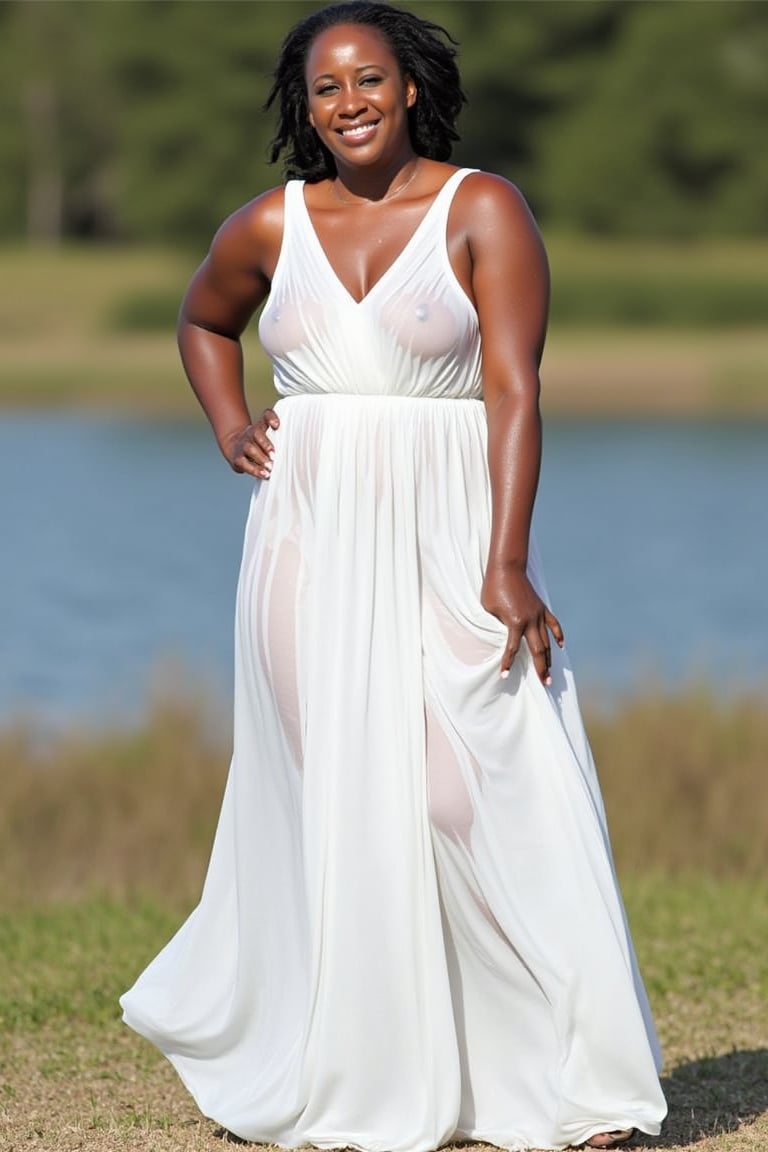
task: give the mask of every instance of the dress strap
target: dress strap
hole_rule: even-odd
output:
[[[272,280],[271,291],[273,291],[282,279],[290,265],[291,250],[298,243],[301,247],[301,235],[303,216],[300,207],[299,198],[303,196],[303,180],[288,180],[284,186],[283,225],[280,249]]]
[[[305,180],[288,180],[285,185],[284,200],[283,246],[290,241],[296,233],[300,233],[304,214],[301,210],[301,202]]]
[[[433,223],[441,232],[445,231],[450,208],[456,193],[460,185],[467,176],[480,170],[472,168],[461,168],[454,172],[446,181],[438,193],[434,203]]]

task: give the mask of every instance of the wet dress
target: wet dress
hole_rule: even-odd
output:
[[[505,681],[498,675],[507,629],[481,606],[480,593],[489,544],[490,496],[478,318],[449,263],[446,235],[452,198],[468,169],[449,176],[401,254],[358,303],[337,277],[313,227],[300,180],[286,185],[283,246],[258,331],[273,362],[279,420],[271,479],[255,483],[245,536],[236,610],[234,753],[200,905],[122,999],[125,1021],[166,1053],[205,1114],[247,1140],[277,1144],[422,1152],[463,1137],[514,1149],[564,1148],[605,1130],[634,1126],[655,1135],[666,1110],[658,1079],[659,1051],[612,864],[601,797],[565,652],[553,647],[552,685],[542,685],[524,642]],[[539,560],[532,540],[528,576],[546,598]]]

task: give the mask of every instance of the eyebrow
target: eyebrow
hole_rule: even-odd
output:
[[[372,68],[382,71],[387,71],[382,65],[370,63],[360,66],[354,70],[356,74],[358,74]],[[316,83],[321,80],[336,78],[334,73],[325,73],[314,77],[312,82]]]

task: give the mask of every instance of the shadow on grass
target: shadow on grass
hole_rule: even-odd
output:
[[[705,1139],[735,1131],[754,1122],[768,1110],[768,1049],[738,1051],[681,1064],[661,1081],[669,1106],[669,1114],[660,1137],[639,1136],[631,1147],[668,1148],[696,1143]]]
[[[669,1105],[669,1114],[661,1135],[655,1138],[639,1134],[628,1148],[669,1148],[694,1144],[709,1138],[735,1131],[756,1121],[768,1108],[768,1048],[731,1053],[681,1064],[661,1082]],[[245,1144],[249,1143],[219,1127],[214,1134],[224,1143]]]

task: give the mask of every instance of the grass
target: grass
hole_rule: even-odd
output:
[[[642,415],[768,418],[768,243],[672,247],[652,244],[602,243],[555,236],[549,242],[554,281],[553,320],[543,367],[544,407],[549,413],[567,415]],[[59,250],[12,248],[3,250],[4,275],[0,287],[0,406],[76,407],[161,417],[200,417],[180,368],[172,334],[173,319],[196,258],[172,249],[63,248]],[[245,336],[250,398],[255,409],[273,400],[269,368],[252,327]]]
[[[95,899],[76,904],[0,913],[0,953],[3,957],[3,978],[0,984],[0,1147],[7,1149],[89,1149],[99,1152],[116,1149],[221,1149],[223,1141],[214,1124],[201,1118],[167,1063],[151,1047],[120,1025],[117,998],[176,927],[187,908]],[[761,886],[738,880],[656,878],[626,878],[624,890],[643,969],[668,1060],[664,1082],[671,1114],[661,1138],[641,1142],[643,1147],[682,1148],[706,1152],[758,1152],[768,1146],[768,967],[764,943],[768,934],[768,902]]]
[[[555,236],[549,245],[553,276],[552,315],[555,325],[613,326],[635,328],[676,328],[694,330],[764,327],[768,318],[768,246],[764,242],[740,243],[711,241],[707,243],[605,240],[582,236]]]
[[[223,1141],[214,1124],[201,1118],[165,1060],[120,1024],[117,998],[188,913],[200,889],[227,768],[228,745],[204,701],[185,693],[158,698],[144,725],[131,731],[74,732],[43,738],[31,722],[0,730],[0,1149],[220,1150]],[[672,1113],[661,1137],[639,1146],[707,1152],[763,1152],[768,1146],[768,849],[768,711],[765,692],[726,699],[694,684],[669,698],[649,691],[607,713],[587,707],[588,728],[600,770],[623,887],[643,971],[667,1057],[664,1085]]]
[[[165,903],[187,898],[196,888],[211,840],[229,759],[228,737],[221,737],[203,699],[182,693],[158,697],[143,727],[127,731],[71,732],[42,741],[33,724],[20,723],[0,730],[0,907],[103,896],[135,900],[151,895]],[[619,867],[629,873],[659,872],[678,877],[692,871],[751,880],[768,875],[768,710],[765,692],[722,699],[704,686],[691,685],[672,697],[651,692],[623,702],[613,713],[587,708],[587,724],[600,773]]]

